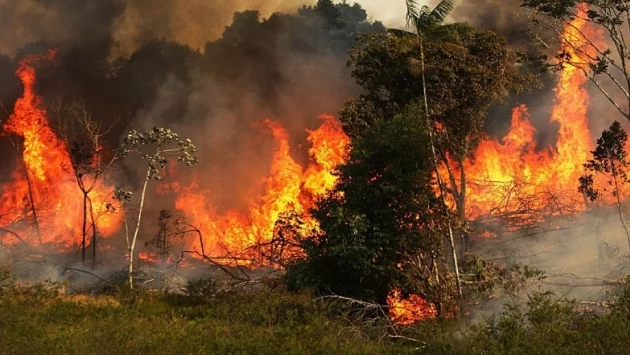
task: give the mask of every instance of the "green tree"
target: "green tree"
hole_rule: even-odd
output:
[[[293,288],[311,288],[320,293],[330,293],[383,303],[392,288],[399,287],[408,292],[418,292],[433,300],[431,287],[439,283],[441,269],[442,239],[448,212],[441,200],[436,197],[433,188],[432,168],[425,124],[422,120],[418,106],[389,120],[382,120],[367,128],[360,137],[355,139],[346,164],[339,167],[339,181],[336,189],[318,202],[312,214],[320,222],[320,230],[300,241],[307,257],[287,267],[287,282]],[[423,277],[409,278],[410,270],[417,275]]]
[[[584,166],[587,171],[585,175],[579,178],[580,185],[578,191],[586,195],[591,201],[595,201],[607,189],[601,190],[594,185],[594,173],[605,177],[607,185],[613,187],[610,192],[615,199],[618,216],[626,234],[630,249],[630,231],[623,217],[621,202],[621,189],[622,185],[630,182],[630,180],[627,174],[630,164],[627,159],[627,153],[625,149],[628,136],[619,123],[616,120],[608,129],[603,131],[601,136],[597,141],[597,145],[596,150],[592,151],[593,159],[588,160]]]
[[[405,32],[397,31],[386,34],[364,35],[350,53],[353,76],[366,91],[360,96],[347,102],[340,116],[346,132],[353,137],[359,136],[364,129],[378,120],[391,118],[417,99],[426,103],[437,155],[441,163],[449,163],[444,159],[447,153],[451,156],[453,165],[446,165],[450,171],[448,178],[450,191],[457,203],[458,215],[463,219],[466,208],[466,178],[462,163],[479,142],[488,110],[492,104],[506,98],[510,92],[519,92],[535,82],[534,77],[519,66],[520,54],[512,49],[504,38],[490,31],[480,31],[463,24],[429,32],[424,40]],[[422,75],[426,84],[426,100],[423,83]],[[455,176],[454,171],[460,171],[460,176]]]
[[[437,174],[439,189],[444,200],[449,193],[454,197],[459,218],[463,223],[465,218],[466,176],[463,167],[465,159],[475,147],[481,137],[484,121],[491,104],[506,97],[512,91],[520,91],[532,77],[518,67],[519,54],[509,46],[505,39],[492,32],[477,30],[465,24],[444,25],[444,20],[453,7],[454,1],[441,1],[435,8],[423,7],[419,9],[414,1],[408,1],[408,23],[415,32],[392,30],[385,34],[364,34],[350,53],[353,76],[365,90],[361,96],[348,102],[340,116],[346,132],[352,137],[359,137],[369,127],[381,120],[388,120],[405,110],[408,105],[420,102],[423,110],[419,111],[427,131],[429,150],[434,172],[442,164],[448,169],[448,175]],[[452,228],[448,234],[456,274],[458,274],[457,258]]]

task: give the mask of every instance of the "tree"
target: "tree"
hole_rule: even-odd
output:
[[[158,231],[153,238],[144,245],[148,246],[152,246],[157,249],[157,253],[160,257],[160,262],[162,269],[166,264],[168,255],[172,252],[174,240],[183,240],[185,234],[190,231],[186,227],[186,222],[184,217],[175,212],[166,209],[162,209],[159,214],[158,219]]]
[[[453,195],[460,218],[465,219],[466,179],[463,163],[480,140],[485,119],[491,105],[504,99],[511,93],[519,92],[538,82],[525,66],[519,66],[521,55],[511,47],[504,38],[490,31],[480,31],[464,24],[456,24],[436,27],[427,25],[419,19],[434,13],[444,13],[437,6],[435,12],[426,9],[420,14],[409,14],[417,20],[409,20],[425,35],[417,36],[408,32],[390,30],[390,34],[363,35],[351,52],[351,63],[354,67],[353,76],[366,91],[360,97],[349,101],[342,112],[341,118],[344,129],[350,136],[360,135],[361,131],[378,119],[387,119],[400,112],[416,100],[423,100],[431,125],[437,159],[449,169],[448,180],[449,192]],[[439,20],[432,19],[425,22],[434,23]]]
[[[287,282],[293,289],[310,288],[319,293],[331,293],[384,304],[391,289],[400,287],[406,292],[420,293],[433,301],[439,301],[438,297],[432,297],[446,270],[439,267],[442,263],[442,237],[449,214],[442,200],[435,196],[426,127],[418,108],[414,106],[410,111],[386,121],[382,119],[366,129],[360,137],[355,138],[347,162],[339,168],[338,187],[318,202],[312,214],[319,223],[320,229],[299,240],[306,256],[287,268]],[[409,278],[410,270],[423,277]]]
[[[436,147],[434,139],[434,134],[431,122],[428,103],[425,69],[424,38],[430,31],[434,31],[441,26],[446,17],[454,8],[454,0],[442,0],[432,11],[428,6],[424,6],[418,11],[416,0],[407,0],[407,24],[413,24],[416,30],[420,48],[420,71],[422,79],[422,84],[424,108],[424,112],[427,123],[427,127],[429,134],[429,140],[433,162],[442,201],[446,206],[446,200],[445,187],[439,169],[439,161],[436,152]],[[462,292],[457,256],[455,247],[452,224],[448,219],[448,234],[452,252],[458,291],[461,300]]]
[[[630,249],[630,231],[623,217],[621,205],[621,185],[630,182],[630,179],[627,174],[630,163],[627,159],[627,153],[625,149],[627,138],[627,134],[621,127],[620,123],[616,121],[608,129],[603,131],[601,136],[597,141],[597,147],[592,153],[593,157],[584,166],[588,172],[579,179],[580,184],[578,191],[585,194],[591,201],[595,201],[601,195],[602,191],[596,187],[593,173],[605,176],[607,185],[612,187],[611,195],[615,198],[617,211],[620,221],[623,227],[628,240],[628,245]],[[607,191],[604,187],[603,191]]]
[[[55,116],[58,130],[69,148],[70,158],[76,183],[82,194],[82,236],[81,247],[83,264],[86,265],[86,255],[88,234],[91,233],[92,258],[92,269],[96,267],[97,223],[100,216],[96,214],[92,199],[92,192],[102,183],[102,179],[119,157],[115,154],[109,153],[103,149],[104,141],[103,137],[109,133],[114,126],[115,122],[104,130],[102,121],[96,121],[89,112],[84,102],[79,100],[72,100],[66,103],[61,96],[52,107],[52,112]],[[105,208],[100,214],[112,212],[113,208]]]
[[[464,162],[481,137],[484,120],[491,104],[507,96],[510,91],[517,91],[531,78],[517,66],[519,55],[507,43],[505,39],[489,31],[479,31],[464,24],[443,25],[443,21],[453,6],[453,1],[442,1],[433,9],[426,7],[419,9],[414,1],[408,1],[408,22],[416,33],[390,29],[388,34],[363,35],[350,53],[353,76],[366,91],[359,98],[349,101],[342,112],[341,118],[344,129],[351,137],[358,137],[366,129],[380,120],[386,120],[403,111],[408,105],[420,102],[423,109],[420,113],[428,130],[428,139],[434,170],[437,174],[440,195],[445,200],[449,194],[454,198],[460,221],[465,222],[466,180]],[[452,229],[447,235],[452,247],[454,265],[457,260]],[[439,174],[442,166],[447,167],[448,175]]]
[[[560,70],[566,67],[571,67],[581,71],[599,90],[607,99],[626,119],[630,120],[630,68],[627,61],[630,57],[626,30],[630,25],[630,4],[623,0],[585,0],[581,1],[573,0],[521,0],[523,6],[534,11],[533,20],[540,30],[549,31],[559,37],[569,47],[556,55],[555,69]],[[601,37],[600,33],[604,33],[613,45],[612,49],[608,47],[608,42]],[[582,21],[586,25],[579,25],[575,20]],[[546,47],[551,48],[550,44],[542,42]],[[568,52],[574,52],[573,56]]]
[[[126,216],[125,219],[125,225],[129,257],[129,283],[131,288],[133,288],[133,264],[135,247],[141,224],[148,183],[152,180],[162,180],[161,172],[166,168],[169,156],[174,157],[179,161],[191,166],[198,162],[195,155],[196,149],[194,145],[190,139],[181,140],[178,134],[169,129],[154,127],[152,130],[141,133],[135,130],[131,130],[124,139],[124,142],[120,148],[120,153],[122,157],[127,157],[133,154],[137,155],[144,159],[148,164],[142,187],[138,212],[136,220],[136,226],[131,239],[129,237]],[[130,192],[118,189],[114,192],[116,197],[120,202],[128,202],[132,196]],[[126,207],[123,211],[126,213]]]

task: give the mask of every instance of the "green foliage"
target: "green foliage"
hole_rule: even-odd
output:
[[[13,289],[14,285],[14,281],[9,266],[7,265],[0,264],[0,296],[1,296]]]
[[[613,188],[612,195],[617,196],[620,184],[629,182],[627,171],[630,166],[625,148],[627,140],[627,135],[621,126],[619,122],[615,121],[608,129],[603,131],[601,136],[597,141],[597,146],[595,150],[591,152],[593,156],[584,166],[589,173],[579,178],[580,185],[578,191],[583,193],[592,201],[596,200],[601,193],[594,185],[594,181],[593,172],[607,177],[607,184]]]
[[[462,278],[466,285],[464,288],[466,302],[475,302],[475,300],[490,294],[495,294],[496,291],[504,291],[508,294],[513,296],[519,293],[528,286],[530,282],[542,281],[545,277],[544,273],[540,270],[530,268],[526,265],[518,264],[509,265],[506,267],[499,267],[479,257],[468,254],[462,258],[460,265],[462,272]]]
[[[392,287],[409,288],[406,265],[420,259],[432,266],[431,259],[439,258],[446,210],[433,191],[431,170],[424,127],[417,108],[411,108],[409,112],[399,115],[388,121],[380,121],[366,129],[362,136],[355,139],[346,164],[339,167],[339,178],[336,190],[318,202],[317,207],[311,214],[319,221],[321,231],[301,241],[307,258],[287,268],[287,281],[291,288],[311,288],[320,293],[331,293],[372,301],[383,302]],[[429,277],[423,270],[421,279]]]
[[[424,41],[425,63],[425,74],[430,117],[443,127],[441,141],[443,148],[460,157],[472,148],[480,135],[487,112],[492,103],[503,99],[511,92],[518,92],[527,88],[535,81],[533,76],[517,66],[520,55],[509,46],[504,38],[492,32],[480,31],[465,25],[460,25],[447,37],[430,37]],[[404,111],[406,106],[423,98],[422,82],[418,76],[422,73],[420,58],[420,44],[413,36],[399,36],[391,34],[362,35],[357,44],[350,52],[353,76],[365,91],[360,97],[349,101],[342,112],[341,119],[345,131],[352,137],[359,136],[364,128],[381,119],[388,119]]]
[[[455,6],[455,0],[442,0],[432,9],[426,5],[419,8],[416,0],[406,0],[407,14],[407,24],[412,25],[419,35],[424,36],[424,35],[442,25],[446,18],[453,10]]]
[[[48,300],[32,299],[27,296],[0,298],[0,337],[0,354],[48,354],[52,353],[75,354],[226,354],[397,354],[410,352],[411,348],[368,337],[360,331],[352,332],[344,320],[327,316],[325,310],[307,296],[276,293],[265,291],[248,295],[226,294],[211,303],[190,302],[187,297],[164,294],[152,295],[137,292],[135,302],[121,302],[121,295],[108,296],[68,297],[51,296]]]
[[[630,330],[629,303],[630,287],[627,283],[620,290],[608,313],[594,313],[578,311],[576,302],[557,298],[551,293],[534,293],[522,304],[507,304],[494,318],[467,326],[464,319],[429,321],[396,330],[399,336],[421,340],[417,342],[384,338],[377,329],[381,324],[357,324],[334,314],[331,304],[313,301],[308,295],[263,291],[251,294],[220,294],[211,302],[195,297],[133,290],[98,296],[62,296],[58,290],[47,285],[36,285],[0,295],[0,336],[0,354],[48,353],[81,354],[90,353],[169,353],[344,354],[507,354],[627,354],[627,335]]]
[[[319,27],[324,36],[329,43],[333,52],[345,54],[352,46],[355,42],[356,36],[360,33],[377,33],[385,31],[385,27],[379,22],[369,22],[366,10],[362,8],[360,4],[355,3],[351,5],[345,2],[334,4],[332,0],[319,0],[315,6],[304,6],[298,10],[298,14],[311,26],[315,27]]]
[[[218,288],[215,280],[211,278],[202,278],[195,280],[189,280],[185,286],[183,291],[187,295],[191,297],[205,300],[213,298],[217,295]]]

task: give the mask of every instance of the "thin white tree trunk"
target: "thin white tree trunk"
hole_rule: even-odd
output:
[[[428,129],[433,160],[441,196],[443,203],[446,205],[445,189],[439,171],[439,164],[434,143],[433,130],[429,116],[426,87],[425,70],[424,47],[422,38],[420,35],[421,63],[422,81],[423,87],[424,105]],[[453,231],[450,218],[447,219],[449,238],[453,258],[458,294],[461,301],[462,295],[461,281],[459,271],[457,253],[455,247]]]
[[[132,275],[133,271],[133,264],[135,247],[140,228],[143,209],[146,193],[146,191],[150,177],[151,170],[148,168],[142,191],[136,227],[134,233],[131,244],[129,248],[129,282],[130,288],[133,288],[133,279]]]

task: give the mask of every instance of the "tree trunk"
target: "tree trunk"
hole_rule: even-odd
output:
[[[459,220],[463,223],[467,222],[466,221],[466,214],[465,216],[466,209],[467,183],[465,170],[464,165],[465,157],[461,156],[458,163],[460,170],[460,187],[457,204]],[[462,249],[461,253],[465,253],[468,249],[469,237],[468,232],[464,231],[461,237]]]
[[[91,227],[92,229],[92,267],[93,271],[95,269],[96,261],[96,249],[97,245],[96,241],[97,235],[96,221],[94,217],[94,214],[92,202],[90,198],[88,196],[88,200],[90,208]]]
[[[147,186],[150,179],[150,174],[151,170],[148,168],[144,183],[141,195],[140,207],[139,208],[137,222],[136,226],[129,250],[129,282],[130,288],[133,288],[133,279],[132,275],[133,271],[133,259],[135,248],[136,243],[140,228],[143,209],[146,193]]]
[[[624,220],[621,208],[620,191],[618,185],[617,176],[614,164],[613,165],[613,178],[615,190],[616,202],[617,210],[619,218],[620,221],[625,232],[627,239],[629,248],[630,250],[630,231],[627,225]]]
[[[27,184],[29,201],[31,206],[31,210],[33,215],[33,221],[36,231],[38,239],[39,244],[41,245],[42,243],[42,238],[41,231],[37,214],[34,199],[31,181],[30,178],[27,167],[25,165],[25,176]]]
[[[82,261],[83,265],[86,265],[86,250],[87,228],[87,196],[86,192],[82,189],[83,195],[83,211],[82,232],[82,242],[81,246],[82,250]]]
[[[439,165],[433,137],[433,130],[430,119],[427,98],[425,71],[424,50],[423,41],[420,36],[421,62],[422,80],[423,88],[424,104],[426,119],[428,126],[429,138],[433,161],[435,169],[441,196],[444,205],[446,205],[445,188],[439,172]],[[457,289],[460,300],[461,300],[462,296],[461,280],[459,272],[458,262],[454,239],[453,231],[450,218],[447,218],[449,239],[452,252],[457,285]]]

